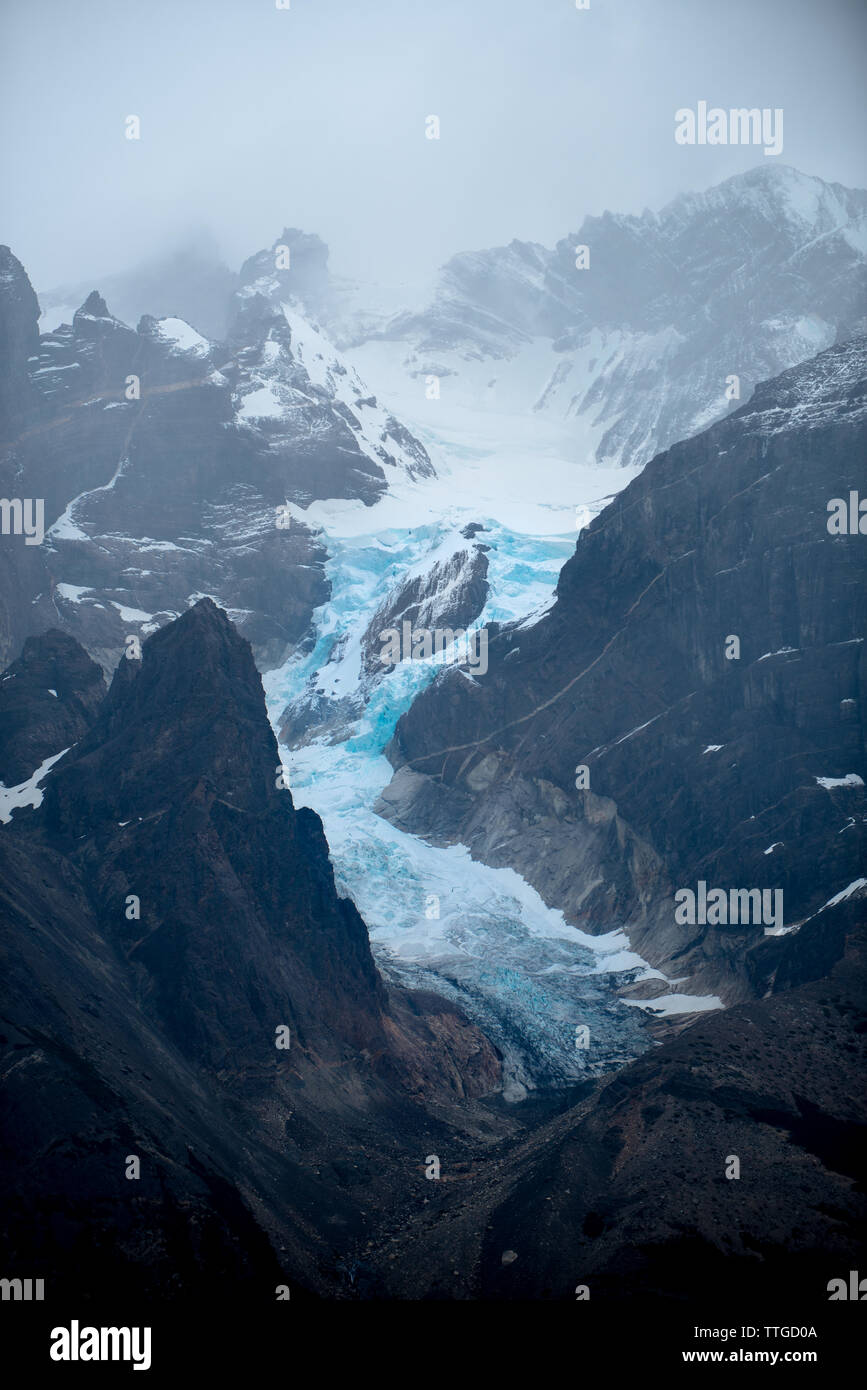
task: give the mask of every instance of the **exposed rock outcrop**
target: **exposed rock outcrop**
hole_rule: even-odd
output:
[[[106,693],[103,673],[72,637],[56,630],[26,640],[21,656],[0,676],[0,780],[9,786],[22,782],[48,757],[78,742],[93,722]]]

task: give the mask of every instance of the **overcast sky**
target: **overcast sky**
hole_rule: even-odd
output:
[[[418,280],[456,251],[526,239],[550,243],[576,229],[585,213],[658,207],[681,190],[700,189],[769,158],[750,147],[683,147],[674,142],[674,111],[702,100],[717,105],[784,108],[783,162],[842,184],[865,186],[865,70],[867,66],[867,4],[862,0],[596,0],[583,12],[570,0],[292,0],[289,11],[265,0],[2,0],[0,6],[0,104],[4,131],[0,182],[5,194],[0,237],[22,259],[37,288],[118,271],[210,228],[232,267],[291,224],[320,234],[330,245],[332,270],[367,280]],[[439,141],[425,139],[425,118],[435,113],[442,123]],[[125,139],[125,117],[140,116],[141,140]]]

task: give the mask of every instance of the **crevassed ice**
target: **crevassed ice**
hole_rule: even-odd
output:
[[[624,1007],[614,987],[628,979],[665,979],[632,951],[621,931],[595,938],[574,929],[515,872],[474,862],[464,846],[437,848],[388,824],[371,809],[393,772],[382,753],[401,714],[437,672],[436,662],[408,661],[377,683],[338,734],[282,753],[295,803],[313,808],[322,816],[340,890],[353,898],[369,927],[373,950],[382,972],[412,986],[426,986],[455,999],[485,1030],[505,1056],[506,1098],[518,1099],[533,1087],[569,1083],[628,1059],[648,1046],[638,1010]],[[628,470],[604,470],[549,455],[545,498],[539,468],[512,469],[508,486],[498,490],[500,454],[495,440],[484,443],[468,467],[464,452],[423,431],[432,452],[438,478],[394,486],[372,509],[350,502],[313,503],[303,519],[320,527],[328,547],[331,599],[318,611],[315,649],[264,677],[269,712],[276,729],[285,706],[308,692],[311,675],[326,700],[354,694],[361,676],[360,638],[386,594],[409,573],[428,569],[469,520],[486,526],[477,538],[488,546],[490,597],[479,621],[514,621],[548,605],[561,567],[575,546],[577,506],[593,514],[634,475]],[[716,1001],[677,996],[665,1010],[717,1007]],[[590,1027],[590,1048],[576,1047],[576,1027]]]

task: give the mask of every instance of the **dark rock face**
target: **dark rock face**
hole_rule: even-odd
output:
[[[855,489],[865,447],[867,338],[842,344],[759,388],[750,403],[708,431],[661,454],[583,533],[559,580],[556,605],[532,628],[489,628],[489,674],[471,683],[448,672],[419,697],[399,724],[388,753],[398,772],[379,807],[390,819],[439,840],[461,839],[487,862],[513,865],[573,921],[591,932],[624,925],[637,949],[675,976],[691,975],[689,992],[720,991],[731,1000],[750,992],[743,959],[763,928],[754,924],[680,925],[675,920],[674,891],[697,886],[783,890],[785,926],[801,922],[862,875],[865,837],[864,645],[867,559],[862,535],[829,535],[828,502]],[[740,659],[726,659],[728,638],[739,637]],[[575,769],[588,768],[589,785],[576,790]]]
[[[29,375],[29,363],[38,350],[39,336],[37,325],[39,310],[38,301],[22,265],[6,246],[0,246],[0,355],[0,441],[9,441],[18,431],[34,395]]]
[[[380,405],[304,315],[280,283],[244,285],[233,300],[226,343],[211,342],[181,319],[143,316],[136,332],[113,316],[95,290],[67,324],[38,338],[38,305],[22,268],[9,256],[6,279],[0,282],[0,343],[5,342],[12,401],[17,402],[0,450],[0,479],[7,495],[44,498],[46,536],[42,545],[28,547],[21,536],[2,537],[1,565],[14,553],[0,611],[0,660],[10,660],[27,634],[55,625],[75,635],[107,670],[114,669],[129,634],[144,638],[206,593],[227,608],[266,668],[278,664],[309,635],[311,614],[328,596],[323,545],[303,520],[303,509],[317,498],[340,497],[376,501],[395,472],[431,473],[430,461],[420,443]]]
[[[811,983],[788,982],[788,989],[707,1018],[600,1084],[586,1100],[540,1129],[504,1159],[495,1184],[486,1172],[472,1173],[435,1219],[414,1221],[392,1253],[388,1286],[391,1296],[575,1301],[577,1285],[585,1285],[595,1309],[639,1299],[643,1310],[655,1299],[675,1307],[712,1306],[724,1325],[731,1308],[783,1308],[793,1323],[795,1308],[818,1314],[828,1299],[827,1282],[859,1267],[867,1226],[867,1204],[863,1184],[867,1115],[862,1084],[867,1030],[864,897],[828,912],[839,921],[803,928],[804,938],[829,931],[844,943],[830,977]]]
[[[194,1001],[213,989],[214,959],[233,960],[232,974],[244,984],[229,1010],[289,1024],[303,1043],[314,1018],[330,1055],[339,1036],[363,1046],[381,1039],[378,1020],[386,998],[370,954],[365,928],[350,902],[337,899],[320,820],[306,808],[295,813],[288,788],[277,788],[279,754],[265,715],[261,685],[248,647],[210,600],[203,600],[144,644],[142,662],[123,659],[95,725],[49,782],[43,819],[69,859],[80,863],[105,933],[124,944],[128,961],[144,971],[146,992],[155,996],[165,1030],[195,1045],[210,1060],[233,1039],[233,1051],[243,1032],[219,1009],[213,1039],[188,1032]],[[133,944],[122,906],[128,893],[139,893],[141,916]],[[81,823],[101,827],[101,834],[77,848]],[[262,1058],[261,1041],[251,1036],[241,1055]],[[282,940],[275,939],[271,924],[282,923]],[[158,892],[140,892],[147,878]]]
[[[24,781],[49,756],[76,743],[91,725],[106,693],[103,673],[73,638],[55,629],[28,639],[19,658],[0,676],[0,780],[10,787]]]
[[[123,454],[133,406],[123,403],[126,375],[141,371],[137,334],[110,314],[100,295],[93,290],[73,317],[73,322],[39,338],[29,367],[33,401],[17,437],[9,441],[9,452],[27,485],[28,495],[44,497],[46,530],[71,498],[83,491],[109,483]]]
[[[465,1146],[467,1123],[457,1108],[499,1085],[499,1059],[481,1034],[446,1002],[387,989],[375,969],[364,924],[351,902],[338,897],[320,820],[308,810],[295,811],[288,787],[278,785],[278,756],[250,646],[207,599],[145,642],[140,661],[123,658],[91,728],[45,778],[43,805],[34,812],[18,811],[0,836],[4,946],[3,1046],[11,1145],[2,1149],[3,1189],[14,1212],[4,1224],[4,1268],[48,1264],[54,1288],[89,1299],[108,1289],[123,1266],[125,1285],[153,1297],[199,1296],[229,1280],[258,1297],[272,1298],[276,1283],[332,1294],[339,1285],[335,1247],[349,1250],[365,1228],[364,1203],[349,1190],[361,1182],[379,1215],[407,1199],[408,1184],[393,1179],[422,1160],[433,1133]],[[124,1178],[128,1154],[142,1157],[141,1182]]]
[[[111,669],[120,656],[127,634],[143,637],[206,592],[226,603],[265,663],[278,659],[305,635],[311,611],[329,593],[322,569],[325,553],[301,520],[280,525],[279,508],[288,497],[278,467],[261,459],[254,439],[237,428],[227,383],[215,383],[212,347],[177,323],[144,318],[134,335],[135,353],[124,362],[115,359],[115,380],[122,383],[130,371],[141,377],[141,401],[98,401],[101,415],[125,420],[115,462],[102,487],[84,490],[65,509],[47,538],[46,559],[50,581],[38,611],[53,612]]]
[[[40,497],[45,494],[22,487],[22,472],[17,454],[11,443],[26,425],[36,407],[38,396],[30,376],[39,343],[38,325],[39,305],[23,267],[7,246],[0,246],[0,498],[7,500]],[[28,545],[23,535],[0,534],[0,665],[7,664],[20,649],[24,637],[32,630],[31,600],[39,590],[44,571],[39,546]]]

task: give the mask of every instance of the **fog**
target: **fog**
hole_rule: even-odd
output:
[[[779,161],[847,185],[867,183],[863,135],[867,7],[859,0],[595,0],[579,11],[572,0],[295,0],[283,11],[271,0],[82,0],[5,0],[2,10],[3,223],[0,232],[40,288],[115,272],[209,232],[232,267],[290,225],[317,232],[330,244],[332,269],[365,280],[417,282],[455,251],[528,238],[549,244],[577,227],[585,213],[658,207],[683,189],[700,189],[769,158],[750,146],[681,146],[674,141],[674,110],[699,103],[784,109],[786,134]],[[141,139],[126,139],[126,117],[140,117]],[[438,141],[424,135],[429,114],[441,121]]]

